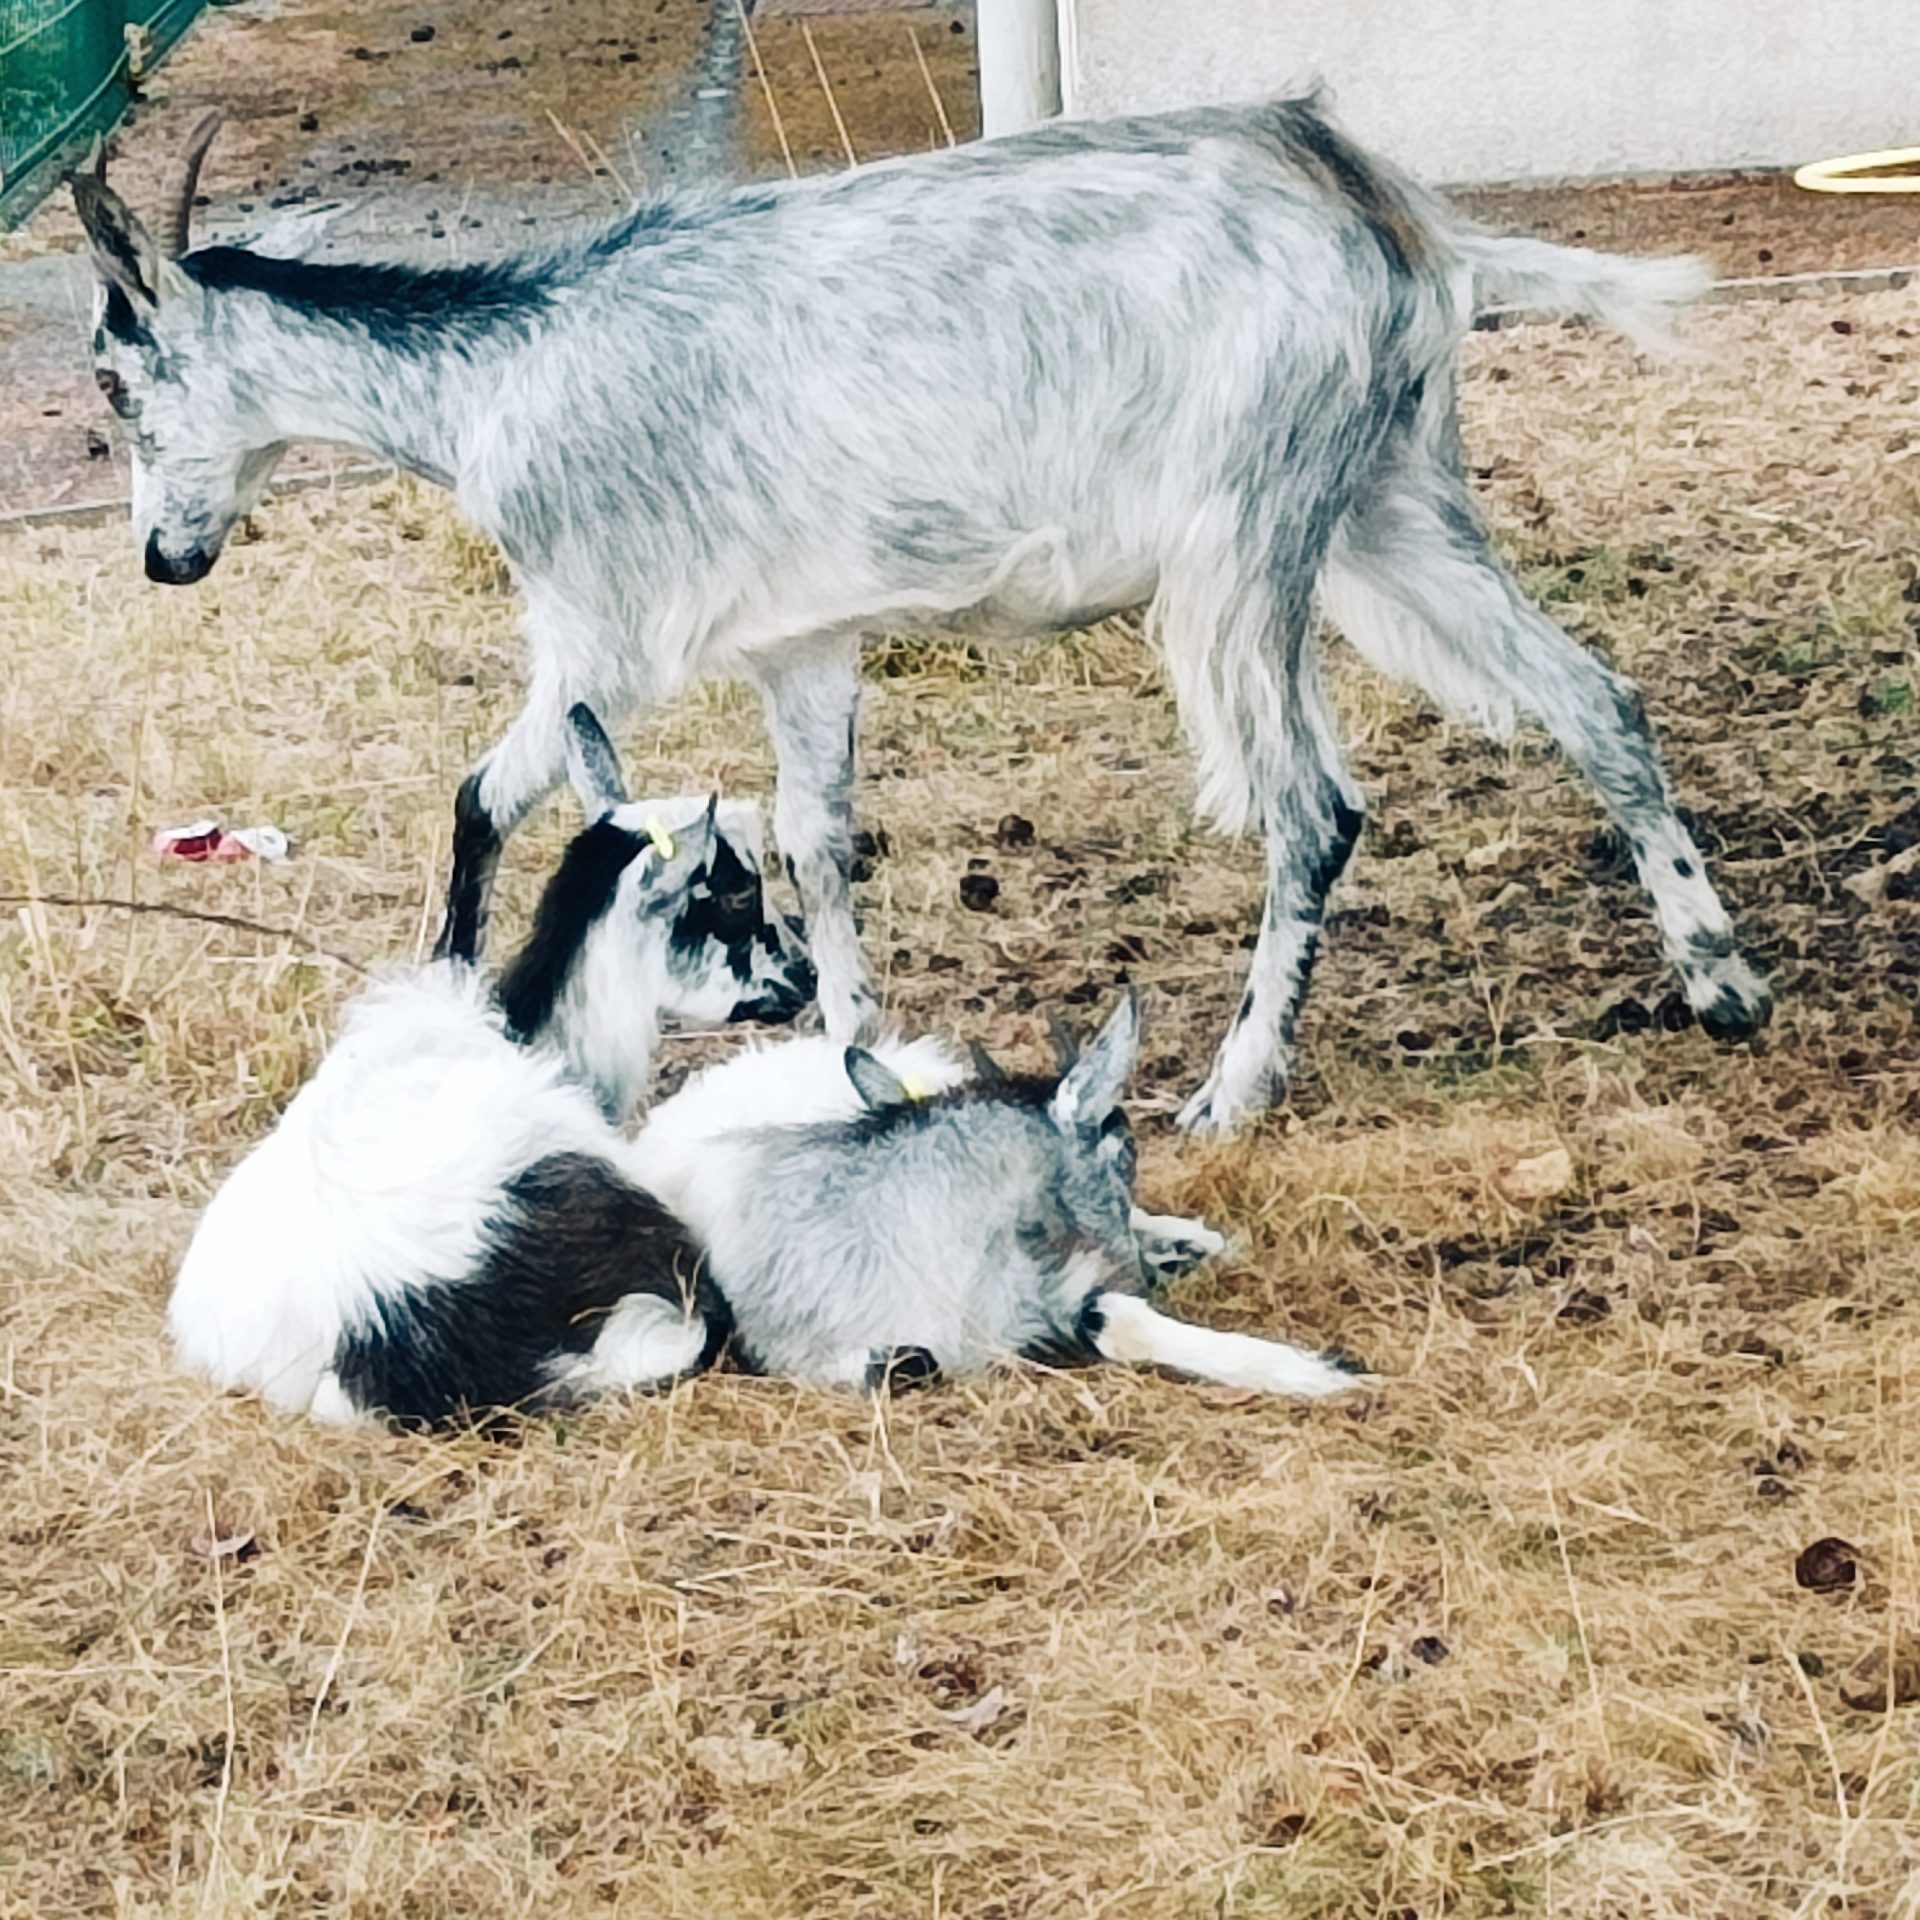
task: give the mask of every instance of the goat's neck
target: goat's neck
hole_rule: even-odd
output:
[[[362,449],[444,487],[454,486],[471,429],[482,416],[489,394],[497,392],[503,350],[447,338],[415,337],[402,346],[387,345],[365,332],[295,314],[280,316],[272,329],[249,328],[254,388],[265,410],[263,437],[273,442],[322,442]]]
[[[590,947],[573,979],[559,997],[543,1038],[563,1054],[575,1079],[593,1089],[606,1115],[617,1124],[634,1113],[647,1097],[660,1020],[655,996],[609,968],[596,980],[598,954]]]

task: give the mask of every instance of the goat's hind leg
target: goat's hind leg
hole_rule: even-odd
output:
[[[1134,1365],[1157,1365],[1188,1376],[1238,1388],[1301,1398],[1323,1398],[1363,1386],[1365,1375],[1339,1356],[1317,1355],[1285,1343],[1237,1333],[1199,1327],[1171,1319],[1135,1296],[1107,1291],[1089,1302],[1082,1323],[1099,1354],[1107,1360]]]
[[[1330,561],[1323,591],[1324,609],[1357,649],[1381,670],[1421,685],[1444,705],[1499,729],[1518,710],[1536,717],[1587,777],[1625,837],[1652,902],[1664,945],[1701,1026],[1717,1039],[1743,1039],[1765,1025],[1771,1010],[1770,990],[1737,950],[1733,929],[1693,840],[1676,815],[1639,694],[1534,607],[1490,548],[1469,491],[1442,458],[1414,448],[1391,482],[1351,518]]]

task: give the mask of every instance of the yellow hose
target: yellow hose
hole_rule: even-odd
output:
[[[1877,173],[1872,169],[1920,164],[1920,147],[1874,151],[1809,163],[1797,169],[1793,177],[1796,186],[1810,191],[1841,194],[1892,193],[1920,193],[1920,175],[1889,175]]]

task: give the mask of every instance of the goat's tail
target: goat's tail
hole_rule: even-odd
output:
[[[1673,354],[1679,345],[1671,329],[1672,310],[1700,298],[1712,281],[1703,262],[1688,256],[1637,258],[1558,245],[1533,238],[1497,236],[1472,227],[1457,227],[1446,236],[1452,248],[1472,273],[1476,306],[1519,306],[1588,319],[1617,331],[1647,351]]]

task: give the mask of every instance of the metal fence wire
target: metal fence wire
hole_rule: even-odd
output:
[[[79,157],[92,137],[110,130],[127,108],[130,78],[159,58],[192,20],[205,0],[0,0],[0,226],[22,217],[51,183],[57,163]]]

